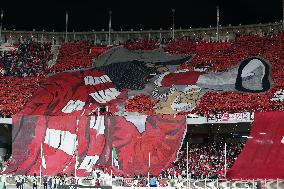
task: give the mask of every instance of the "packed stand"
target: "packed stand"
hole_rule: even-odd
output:
[[[205,48],[200,51],[196,50],[197,41],[200,44],[204,42],[187,39],[182,39],[168,43],[165,48],[168,52],[173,53],[195,54],[194,58],[188,62],[180,66],[179,69],[186,68],[192,70],[199,68],[206,72],[218,72],[223,71],[235,65],[240,61],[252,56],[258,55],[268,60],[272,66],[273,88],[266,92],[257,94],[236,92],[209,92],[204,95],[197,106],[192,113],[207,114],[244,112],[261,111],[272,111],[284,109],[284,100],[271,100],[275,95],[276,92],[284,89],[284,74],[282,71],[284,60],[281,60],[281,47],[284,47],[283,43],[284,39],[283,34],[277,34],[266,36],[246,35],[237,37],[235,41],[228,47],[223,44],[218,46],[226,46],[224,49],[212,51],[212,48]],[[5,75],[34,76],[41,75],[44,70],[48,73],[54,73],[82,68],[92,67],[92,59],[105,51],[100,49],[99,53],[93,53],[94,46],[87,42],[76,42],[68,43],[62,46],[59,51],[57,62],[52,68],[46,69],[46,62],[51,55],[49,53],[50,49],[49,44],[42,44],[29,41],[21,44],[16,52],[17,56],[7,55],[2,54],[1,62],[3,70],[2,71]],[[0,83],[3,87],[1,98],[2,98],[1,113],[6,116],[16,113],[28,100],[35,90],[33,88],[37,86],[40,79],[32,78],[27,78],[28,85],[25,81],[12,78],[6,78]],[[124,45],[131,49],[152,49],[156,46],[156,41],[141,41],[139,42],[129,42]],[[36,66],[29,69],[32,64]],[[19,92],[13,91],[15,87]],[[21,89],[21,85],[26,85]],[[16,59],[22,61],[13,61]],[[14,99],[10,96],[16,96]]]
[[[223,42],[207,42],[185,38],[185,37],[178,40],[172,41],[165,45],[165,50],[170,53],[194,54],[193,59],[180,66],[179,69],[187,69],[208,72],[220,72],[225,71],[245,59],[251,56],[260,56],[267,60],[272,65],[273,87],[272,89],[264,93],[260,93],[256,94],[239,92],[220,92],[214,91],[206,93],[202,98],[199,104],[192,112],[193,113],[205,114],[230,113],[243,112],[280,110],[284,109],[284,102],[279,100],[271,100],[275,95],[276,91],[283,90],[284,75],[281,70],[283,60],[280,59],[281,53],[280,41],[284,41],[283,33],[281,36],[282,40],[280,40],[280,34],[263,36],[253,35],[242,35],[237,37],[233,43]],[[138,43],[139,48],[141,48],[141,43]],[[148,111],[146,107],[144,112]]]
[[[284,58],[284,33],[283,31],[280,35],[281,45],[281,53],[280,51],[281,55],[281,59],[283,62]]]
[[[210,178],[214,179],[219,178],[225,178],[225,149],[224,151],[225,144],[223,143],[218,144],[212,143],[208,143],[206,144],[189,144],[189,174],[192,179],[199,179]],[[186,148],[180,151],[179,157],[177,161],[171,165],[168,169],[162,172],[162,177],[172,178],[186,178],[187,176],[186,172],[187,168],[186,164],[187,160]],[[245,143],[227,143],[227,152],[226,156],[227,162],[227,171],[231,168],[237,157],[240,153]]]
[[[130,50],[153,50],[157,48],[158,48],[158,45],[157,41],[153,40],[144,40],[130,41],[130,40],[126,42],[122,45],[126,48]]]
[[[95,53],[90,50],[94,47],[91,43],[87,42],[70,42],[72,43],[67,43],[61,46],[60,50],[59,48],[59,53],[57,57],[57,61],[55,65],[54,66],[50,68],[49,72],[52,73],[57,73],[69,70],[74,70],[82,68],[88,68],[92,67],[92,62],[95,57],[99,55],[99,53]]]
[[[44,81],[46,79],[43,77],[22,77],[4,76],[0,76],[0,88],[4,90],[0,90],[0,111],[1,117],[10,117],[20,111],[29,100],[37,89],[39,87],[40,83]]]
[[[191,39],[185,38],[181,38],[181,39],[173,41],[170,41],[170,42],[166,44],[164,48],[166,52],[168,52],[172,54],[194,54],[196,51],[196,41]]]
[[[251,56],[260,56],[269,61],[272,66],[273,88],[266,92],[257,94],[237,92],[207,92],[202,98],[198,106],[193,111],[193,113],[208,114],[214,114],[227,112],[230,113],[243,112],[280,110],[284,109],[284,101],[271,101],[276,91],[282,89],[284,84],[284,74],[281,70],[282,64],[280,58],[280,35],[264,36],[263,37],[254,35],[244,35],[236,38],[235,42],[232,43],[229,49],[220,51],[203,51],[197,52],[193,60],[180,66],[179,69],[186,69],[195,70],[199,69],[206,72],[222,72],[235,65],[239,62]]]
[[[211,143],[193,144],[189,144],[189,162],[189,174],[193,179],[216,178],[224,178],[225,174],[225,144],[221,142],[217,144],[218,143],[209,142]],[[160,175],[152,175],[160,178],[175,179],[186,179],[187,175],[186,171],[187,169],[187,157],[186,146],[179,151],[177,161],[173,162],[166,170],[161,170]],[[244,142],[238,142],[236,143],[227,143],[227,151],[226,155],[227,169],[228,170],[232,167],[235,161],[242,150],[245,144]],[[101,170],[106,173],[110,174],[111,167],[108,167],[103,165],[99,165],[95,168],[94,173],[97,170]],[[120,173],[115,176],[129,178],[142,178],[144,175],[124,175]]]
[[[225,144],[221,142],[219,144],[211,142],[210,143],[194,144],[189,144],[188,163],[188,175],[190,179],[217,179],[217,178],[221,179],[225,178]],[[187,178],[187,155],[186,148],[184,147],[179,151],[177,161],[173,162],[167,169],[163,169],[159,175],[152,175],[150,171],[150,185],[163,186],[169,186],[169,183],[177,184],[178,182],[183,183]],[[117,186],[129,186],[148,187],[148,175],[125,175],[122,173],[117,173],[113,175],[113,184]],[[227,165],[227,171],[232,167],[235,161],[242,150],[244,146],[245,142],[240,142],[236,143],[227,143],[226,161]],[[101,178],[102,173],[110,175],[111,173],[111,166],[98,165],[93,171],[92,176],[94,178]]]
[[[20,43],[15,50],[7,51],[2,51],[1,53],[0,62],[2,70],[1,73],[5,76],[20,76],[24,77],[29,76],[35,76],[42,75],[47,68],[47,63],[52,56],[50,52],[51,48],[51,43],[45,43],[35,42],[31,40],[26,40]]]
[[[92,45],[86,42],[76,43],[69,43],[61,48],[58,57],[57,64],[50,68],[49,69],[47,63],[51,56],[50,52],[51,46],[49,43],[40,43],[29,41],[25,41],[18,46],[14,51],[6,51],[1,54],[2,73],[0,85],[2,89],[0,93],[0,117],[10,117],[22,109],[36,91],[40,83],[44,81],[47,74],[51,72],[58,72],[80,68],[91,67],[93,58],[104,52],[107,49],[99,48],[97,53],[95,48],[91,49]],[[20,77],[14,77],[16,76],[22,76]]]
[[[51,43],[45,43],[35,42],[31,40],[24,40],[17,45],[13,45],[13,48],[8,49],[1,51],[1,60],[0,58],[1,67],[0,86],[2,90],[0,92],[0,113],[1,117],[10,117],[22,109],[23,107],[37,89],[40,83],[45,80],[44,76],[45,72],[48,68],[48,62],[52,56],[51,52]]]
[[[199,43],[198,42],[196,46],[196,50],[197,52],[206,51],[221,51],[226,50],[230,48],[230,43],[228,42],[200,42]]]

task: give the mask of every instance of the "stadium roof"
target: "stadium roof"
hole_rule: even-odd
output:
[[[175,8],[175,28],[204,27],[212,26],[216,25],[216,5],[220,5],[220,24],[223,25],[253,24],[280,21],[282,17],[282,13],[281,9],[282,5],[281,0],[264,1],[254,0],[239,0],[235,1],[217,0],[210,0],[180,1],[182,0],[168,1],[153,0],[133,1],[128,0],[120,1],[87,0],[65,1],[67,0],[59,1],[54,0],[44,1],[10,1],[6,0],[0,4],[0,9],[4,10],[3,28],[21,30],[30,30],[34,29],[38,30],[55,31],[65,31],[65,11],[69,10],[69,23],[68,30],[85,31],[108,29],[108,11],[112,9],[112,25],[114,30],[128,30],[133,28],[134,30],[147,29],[160,29],[158,28],[168,29],[172,27],[172,8]]]

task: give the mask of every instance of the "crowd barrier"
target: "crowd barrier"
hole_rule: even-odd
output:
[[[165,181],[162,186],[158,185],[156,188],[179,188],[202,189],[259,189],[257,188],[266,189],[284,189],[284,179],[265,179],[241,180],[243,179],[238,180],[216,179],[201,179],[197,180],[189,179],[190,180],[182,179],[161,179]],[[67,178],[67,185],[59,185],[58,189],[70,189],[101,188],[108,189],[115,188],[113,189],[126,188],[137,188],[141,189],[145,188],[149,188],[148,185],[139,187],[136,185],[139,181],[139,179],[127,178],[115,178],[111,179],[108,175],[108,177],[100,178],[101,184],[100,186],[94,186],[90,178],[78,178],[78,185],[72,185],[68,184],[68,180],[71,178]],[[0,189],[4,189],[15,188],[15,182],[14,177],[10,177],[6,179],[6,185],[4,182],[0,182]],[[40,186],[39,189],[43,189],[43,186]],[[28,180],[27,178],[27,183],[32,183]]]
[[[221,188],[219,189],[237,188],[235,189],[249,188],[253,189],[259,187],[263,189],[284,189],[284,180],[280,179],[275,180],[271,179],[267,179],[263,180],[259,179],[247,180],[238,180],[216,179],[201,179],[197,180],[189,179],[190,180],[182,179],[160,179],[158,187],[163,188],[183,188],[202,189],[207,188],[216,189]],[[138,187],[137,184],[140,179],[126,178],[112,178],[112,187],[115,188],[148,188],[144,186]],[[105,185],[111,183],[111,178],[105,178],[105,180],[101,182],[101,185]],[[84,179],[80,179],[81,181],[79,182],[81,186],[91,186],[86,184],[84,181]]]

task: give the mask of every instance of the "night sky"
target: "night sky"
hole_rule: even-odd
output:
[[[1,0],[0,5],[0,9],[4,9],[4,16],[3,27],[8,29],[25,30],[30,30],[34,29],[38,30],[55,31],[65,31],[65,11],[69,11],[69,19],[68,30],[83,31],[99,30],[108,28],[108,11],[112,9],[112,25],[114,30],[130,30],[132,27],[134,30],[147,29],[170,29],[172,22],[172,8],[176,9],[175,16],[176,28],[202,27],[216,26],[216,5],[219,4],[220,8],[220,24],[223,25],[233,24],[231,25],[246,24],[263,23],[279,21],[282,19],[282,5],[281,0],[196,0],[198,1],[189,0],[185,1],[175,0],[166,1],[154,0],[135,1],[123,0],[110,1],[104,0],[99,1],[95,0],[91,0],[63,1],[59,0],[41,1],[32,1],[24,0],[20,1],[6,0]]]

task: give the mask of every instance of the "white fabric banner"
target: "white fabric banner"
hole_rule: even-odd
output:
[[[69,131],[65,131],[52,129],[47,128],[44,143],[54,148],[59,149],[70,155],[73,155],[76,149],[76,147],[77,135],[75,134],[70,133]]]

